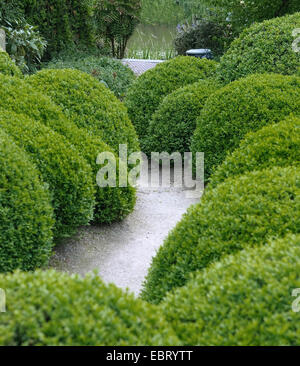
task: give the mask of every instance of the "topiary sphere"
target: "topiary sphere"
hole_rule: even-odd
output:
[[[0,164],[1,168],[0,181],[0,272],[8,272],[13,271],[18,268],[24,270],[32,270],[45,264],[50,256],[52,245],[53,210],[51,206],[51,197],[47,188],[39,179],[39,173],[24,151],[15,145],[12,139],[0,129]]]
[[[72,119],[78,127],[87,129],[92,136],[98,136],[116,152],[119,152],[119,144],[127,144],[129,153],[136,152],[140,150],[138,141],[135,130],[129,118],[125,107],[114,95],[114,94],[101,83],[90,75],[77,70],[67,69],[55,70],[45,69],[28,78],[28,82],[37,89],[50,96],[53,101],[62,108],[66,116]]]
[[[236,81],[219,90],[210,97],[203,109],[200,116],[197,120],[197,126],[192,141],[191,148],[193,153],[200,152],[205,152],[205,176],[207,180],[212,173],[214,169],[224,161],[226,154],[231,152],[239,146],[240,142],[248,132],[254,132],[266,125],[275,123],[280,121],[291,113],[298,115],[300,114],[300,78],[295,76],[286,76],[275,74],[257,74]]]
[[[59,238],[71,235],[77,227],[88,224],[93,217],[94,202],[94,188],[91,168],[86,161],[82,158],[71,144],[62,136],[42,124],[23,115],[0,109],[0,127],[13,138],[16,143],[27,152],[31,160],[39,170],[43,181],[49,186],[54,210],[55,224],[54,237]]]
[[[277,166],[285,167],[286,166],[300,166],[300,158],[299,154],[300,148],[300,118],[292,116],[274,125],[266,126],[256,132],[247,134],[245,138],[237,149],[231,154],[229,154],[223,164],[218,167],[211,178],[209,188],[213,188],[228,178],[238,176],[254,170],[260,170]]]
[[[282,168],[276,167],[272,169],[252,172],[234,179],[228,179],[214,189],[207,191],[199,204],[191,207],[167,238],[154,259],[148,273],[142,294],[142,298],[153,303],[157,303],[161,301],[167,292],[184,285],[190,277],[190,273],[208,267],[212,262],[216,262],[225,255],[234,253],[248,247],[253,247],[263,243],[271,236],[283,237],[288,233],[299,233],[300,223],[300,201],[299,168],[294,167]]]
[[[12,275],[0,275],[0,287],[6,290],[7,306],[7,311],[1,315],[0,332],[0,345],[19,346],[115,346],[155,346],[178,345],[178,340],[172,329],[166,322],[162,315],[152,306],[134,298],[132,294],[125,292],[113,285],[105,285],[99,277],[93,274],[88,275],[84,278],[54,271],[53,270],[43,271],[39,270],[33,273],[23,273],[18,271]]]
[[[292,45],[295,40],[293,36],[293,31],[300,26],[300,12],[294,14],[265,21],[261,23],[256,23],[242,32],[240,36],[231,45],[229,49],[221,59],[218,71],[218,78],[222,81],[227,83],[254,73],[275,73],[287,75],[295,74],[300,63],[300,53],[293,50]]]
[[[300,287],[299,275],[300,271],[300,235],[289,235],[284,238],[271,241],[264,246],[244,250],[235,255],[228,256],[204,270],[199,272],[186,286],[169,295],[162,305],[162,312],[184,345],[219,346],[297,346],[300,341],[300,331],[299,314],[292,310],[297,298],[293,296],[293,291]]]
[[[8,75],[10,76],[23,77],[21,70],[19,69],[6,52],[3,52],[0,47],[0,74]]]
[[[98,223],[109,223],[120,220],[127,216],[134,208],[136,196],[135,191],[132,187],[109,187],[101,188],[97,185],[96,176],[100,168],[96,163],[97,155],[103,152],[114,152],[111,148],[100,139],[92,136],[84,129],[78,128],[74,122],[66,117],[59,106],[55,105],[53,101],[47,96],[36,90],[30,85],[22,80],[2,75],[0,75],[0,106],[5,109],[24,114],[44,124],[67,138],[87,161],[90,165],[93,171],[92,177],[96,192],[96,205],[94,213],[94,221]],[[116,160],[118,161],[117,155]]]
[[[164,98],[162,102],[152,117],[144,144],[145,147],[144,152],[149,154],[152,152],[167,152],[171,154],[176,151],[182,153],[190,151],[191,138],[196,127],[196,120],[200,113],[208,97],[218,89],[219,85],[212,80],[202,80],[198,82],[178,89]]]
[[[144,148],[144,140],[147,134],[147,130],[153,114],[158,108],[164,97],[181,87],[212,76],[215,72],[217,63],[209,60],[192,57],[181,56],[159,64],[154,68],[141,75],[132,85],[129,89],[125,101],[129,115],[136,129],[141,142],[142,148]]]

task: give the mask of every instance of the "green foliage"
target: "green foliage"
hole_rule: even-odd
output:
[[[146,72],[137,79],[128,90],[127,96],[125,102],[128,108],[128,112],[140,138],[142,149],[144,148],[144,140],[146,136],[148,127],[153,114],[157,109],[165,96],[181,87],[212,76],[215,71],[217,63],[211,61],[202,59],[202,60],[192,57],[181,56],[174,59],[159,64],[154,68]]]
[[[300,78],[295,76],[285,76],[273,74],[266,74],[262,75],[252,75],[246,78],[235,81],[219,90],[208,99],[197,121],[197,126],[192,141],[192,152],[205,152],[205,176],[207,180],[215,168],[223,162],[227,153],[231,152],[239,146],[240,142],[244,137],[246,133],[256,131],[266,125],[273,123],[279,122],[291,113],[300,114]]]
[[[178,340],[162,315],[156,311],[154,307],[137,299],[131,294],[124,292],[113,285],[105,285],[98,276],[91,274],[83,278],[49,270],[50,271],[37,271],[33,273],[23,273],[18,271],[13,274],[0,276],[0,287],[6,290],[7,308],[6,313],[1,314],[0,335],[0,344],[12,346],[112,346],[146,346],[165,346],[178,344]]]
[[[181,153],[188,152],[190,145],[190,141],[196,127],[196,120],[200,113],[208,97],[217,90],[219,86],[216,82],[209,80],[201,80],[196,83],[177,89],[172,93],[165,97],[159,107],[154,114],[150,123],[145,144],[144,153],[159,152],[167,152],[171,154],[177,151]]]
[[[300,27],[300,12],[293,15],[266,21],[262,23],[252,25],[251,27],[243,31],[239,38],[234,41],[224,56],[222,57],[218,71],[218,75],[219,79],[227,83],[250,74],[257,73],[275,73],[288,75],[295,74],[300,63],[300,53],[296,53],[292,47],[294,39],[293,34],[293,30]]]
[[[22,74],[20,70],[16,65],[11,59],[8,54],[0,49],[0,74],[8,75],[11,76],[22,77]]]
[[[56,70],[45,69],[30,77],[30,84],[44,93],[51,97],[54,102],[62,108],[67,117],[71,118],[75,122],[78,127],[87,129],[91,135],[98,136],[107,144],[113,148],[115,152],[119,152],[119,144],[127,144],[129,153],[139,151],[139,145],[135,131],[128,117],[126,109],[120,101],[106,87],[91,76],[77,70],[66,69]]]
[[[141,0],[95,0],[95,5],[94,14],[97,32],[98,37],[102,38],[106,41],[110,43],[112,54],[112,56],[120,59],[124,58],[126,47],[129,39],[133,33],[135,28],[139,22],[139,18],[141,10]]]
[[[299,154],[300,148],[300,118],[290,117],[289,118],[274,125],[266,126],[256,132],[247,134],[245,138],[240,145],[233,153],[228,155],[224,163],[217,168],[214,174],[211,178],[209,188],[214,187],[228,178],[244,174],[251,171],[264,169],[276,166],[300,166],[300,158]]]
[[[296,298],[292,296],[293,291],[300,287],[300,281],[299,277],[300,269],[299,257],[300,253],[300,235],[289,235],[285,238],[268,242],[265,246],[244,250],[235,255],[228,256],[221,261],[200,272],[183,288],[168,296],[162,307],[163,314],[172,325],[181,342],[185,345],[218,346],[297,346],[300,341],[300,332],[299,315],[292,310],[292,305]]]
[[[89,56],[86,54],[75,54],[64,59],[60,56],[56,59],[52,59],[50,63],[48,63],[46,67],[52,69],[78,69],[91,75],[108,86],[118,98],[124,97],[128,88],[136,78],[132,70],[128,67],[124,65],[119,61],[109,57]]]
[[[0,163],[1,167],[0,186],[0,272],[8,272],[19,268],[23,270],[32,270],[46,263],[51,252],[52,244],[52,227],[54,222],[52,218],[53,212],[51,205],[51,198],[47,188],[39,179],[39,174],[37,170],[23,150],[17,147],[11,138],[9,137],[0,129]]]
[[[94,221],[98,223],[109,223],[123,219],[126,216],[133,210],[135,202],[135,191],[132,187],[122,188],[116,188],[110,187],[100,188],[96,182],[96,175],[101,166],[96,164],[96,160],[99,153],[113,150],[98,138],[94,138],[87,133],[84,129],[79,129],[71,120],[67,119],[61,109],[53,103],[49,97],[45,96],[23,81],[15,78],[0,78],[0,108],[2,108],[24,114],[42,123],[68,139],[86,160],[90,165],[93,172],[92,179],[95,187],[96,195],[96,205],[94,215]]]
[[[20,114],[17,114],[1,108],[0,111],[0,127],[14,139],[18,146],[22,147],[29,155],[32,161],[40,171],[42,179],[49,187],[51,193],[55,219],[56,219],[54,237],[59,238],[72,234],[77,227],[88,224],[91,220],[93,216],[94,200],[94,191],[91,168],[70,143],[62,136],[40,123]]]
[[[271,236],[281,237],[290,232],[299,234],[300,224],[300,199],[299,168],[294,167],[282,168],[277,167],[272,169],[252,172],[235,179],[228,179],[214,189],[206,192],[199,204],[192,206],[169,235],[153,260],[144,287],[142,295],[143,299],[153,303],[159,303],[168,291],[184,285],[190,277],[190,273],[205,268],[213,262],[217,261],[226,254],[232,254],[247,247],[252,247],[263,243]]]

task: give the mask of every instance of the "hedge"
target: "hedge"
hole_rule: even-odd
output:
[[[144,149],[144,153],[159,152],[167,152],[171,154],[177,151],[181,153],[190,151],[191,138],[196,127],[196,120],[200,113],[208,97],[218,89],[218,84],[213,81],[202,80],[198,82],[178,89],[164,98],[157,110],[153,115],[145,140]]]
[[[113,150],[100,140],[102,139],[91,137],[85,129],[80,129],[69,119],[65,116],[60,107],[56,106],[50,98],[42,94],[23,81],[15,78],[4,77],[0,77],[0,107],[20,113],[25,114],[31,118],[40,122],[66,137],[87,161],[91,165],[93,172],[92,178],[95,186],[96,194],[96,205],[94,215],[94,221],[98,223],[109,223],[123,219],[126,216],[133,210],[136,196],[134,189],[130,187],[120,188],[99,188],[96,182],[96,176],[100,166],[96,164],[96,160],[99,153]]]
[[[231,154],[229,154],[223,164],[218,167],[211,178],[209,188],[214,187],[228,178],[244,174],[251,171],[264,169],[276,166],[300,166],[300,160],[299,154],[300,148],[300,119],[292,116],[276,124],[264,127],[256,132],[247,134],[245,138],[241,143],[238,149]]]
[[[300,332],[299,313],[294,312],[292,307],[297,298],[292,296],[294,290],[300,287],[300,265],[299,261],[300,249],[300,235],[289,235],[285,238],[270,241],[264,246],[244,250],[235,255],[228,256],[221,261],[200,272],[184,287],[168,296],[162,307],[162,311],[170,324],[172,324],[180,340],[184,345],[219,346],[295,346],[300,344]]]
[[[223,162],[227,153],[231,152],[239,146],[240,142],[248,132],[253,132],[268,124],[279,122],[291,113],[298,115],[300,114],[300,78],[295,76],[286,76],[274,74],[250,75],[249,77],[235,81],[214,93],[208,100],[202,111],[200,116],[197,120],[197,126],[192,141],[191,148],[192,152],[205,152],[205,175],[207,180],[215,168]]]
[[[254,73],[275,73],[287,75],[295,74],[300,63],[300,53],[297,53],[293,50],[292,45],[295,39],[292,34],[295,28],[299,28],[300,20],[300,13],[298,13],[253,24],[250,28],[245,29],[241,34],[231,45],[229,49],[221,59],[217,74],[219,79],[227,83]]]
[[[39,173],[23,150],[16,146],[12,139],[0,129],[0,166],[1,164],[0,187],[1,197],[0,204],[0,272],[8,272],[19,268],[23,270],[32,270],[46,263],[51,252],[52,244],[53,211],[51,205],[51,198],[47,187],[39,179]]]
[[[19,78],[23,77],[21,70],[17,67],[6,52],[3,52],[0,48],[0,74],[8,75],[12,76],[21,77]]]
[[[128,88],[133,82],[135,80],[135,76],[132,70],[127,66],[122,64],[121,61],[108,57],[90,56],[79,53],[66,57],[62,55],[57,58],[52,60],[47,64],[46,68],[53,69],[78,69],[91,75],[101,82],[103,82],[119,99],[125,96]]]
[[[119,152],[119,144],[128,144],[128,152],[135,152],[140,150],[136,133],[128,116],[126,109],[120,101],[101,83],[91,76],[78,70],[67,69],[55,70],[45,69],[30,77],[28,81],[34,87],[51,97],[53,101],[63,109],[64,113],[74,121],[78,127],[87,129],[91,135],[101,137],[104,142],[113,148],[115,152]]]
[[[23,273],[18,271],[12,275],[0,275],[0,287],[6,290],[7,311],[1,315],[0,332],[0,344],[12,346],[113,346],[165,346],[178,344],[178,340],[162,315],[157,312],[155,308],[137,299],[131,294],[124,292],[113,285],[105,285],[98,276],[91,274],[83,278],[53,271],[54,270],[43,271],[39,270],[33,273]]]
[[[42,179],[49,187],[51,193],[55,219],[56,220],[54,234],[57,239],[72,234],[77,227],[88,224],[93,217],[94,199],[94,189],[92,179],[91,167],[87,163],[64,137],[41,124],[23,115],[0,109],[0,127],[14,139],[18,146],[22,147],[30,156],[32,162],[34,162],[41,174]]]
[[[132,85],[128,91],[125,103],[128,108],[128,112],[140,138],[142,149],[144,148],[144,141],[147,130],[153,114],[158,108],[164,97],[180,87],[187,85],[212,76],[215,72],[217,63],[204,59],[200,59],[193,57],[180,56],[176,58],[159,64],[154,68],[141,75]]]
[[[169,235],[153,260],[143,287],[142,298],[153,303],[159,303],[168,291],[184,285],[189,278],[191,272],[205,268],[213,262],[217,261],[226,254],[232,254],[247,247],[252,247],[264,242],[269,236],[283,237],[287,232],[298,233],[300,226],[300,201],[299,168],[294,167],[282,168],[276,167],[272,169],[253,172],[235,179],[228,179],[214,189],[206,192],[199,204],[192,206]]]

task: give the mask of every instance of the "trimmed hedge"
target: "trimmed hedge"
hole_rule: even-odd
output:
[[[0,164],[1,168],[0,183],[0,272],[9,272],[19,268],[23,270],[32,270],[45,264],[51,252],[52,242],[53,211],[51,205],[51,198],[47,187],[39,179],[39,173],[23,150],[17,147],[11,138],[0,129]]]
[[[96,205],[94,215],[94,221],[98,223],[109,223],[120,220],[127,216],[134,209],[136,195],[134,189],[130,187],[126,188],[113,188],[109,187],[103,188],[98,187],[96,180],[96,176],[100,166],[96,164],[96,160],[99,153],[107,151],[112,151],[112,149],[98,138],[94,138],[87,133],[84,129],[80,129],[69,119],[65,116],[60,107],[56,106],[50,98],[45,96],[22,80],[9,77],[0,77],[0,107],[9,110],[24,114],[40,122],[66,137],[87,161],[91,165],[93,172],[92,178],[95,186],[96,194]]]
[[[218,71],[218,78],[227,83],[254,73],[275,73],[288,75],[295,74],[300,63],[300,53],[294,52],[292,45],[295,39],[292,34],[294,29],[299,28],[300,20],[300,12],[294,14],[279,18],[268,20],[261,23],[256,23],[242,32],[239,38],[232,43],[229,49],[221,59]]]
[[[142,149],[144,148],[144,140],[147,133],[147,130],[153,114],[158,108],[164,97],[180,87],[187,85],[212,76],[215,72],[217,64],[216,62],[204,59],[200,59],[193,57],[180,56],[168,61],[159,64],[154,68],[141,75],[132,85],[129,89],[125,101],[128,108],[128,112],[140,138]]]
[[[234,82],[219,90],[210,97],[203,109],[200,116],[197,120],[197,126],[192,141],[191,148],[193,153],[200,152],[205,152],[205,175],[207,180],[215,168],[223,162],[227,153],[231,152],[239,146],[240,142],[248,132],[253,132],[268,124],[279,122],[291,113],[296,115],[300,115],[300,78],[295,76],[286,76],[275,74],[257,74]]]
[[[58,105],[63,109],[64,113],[74,121],[78,127],[87,129],[91,135],[98,136],[107,144],[112,147],[115,152],[119,152],[119,144],[127,144],[129,153],[139,151],[140,149],[136,133],[128,116],[126,109],[120,101],[101,83],[91,76],[78,70],[65,69],[57,70],[44,69],[28,79],[28,82],[33,86],[49,96]]]
[[[296,298],[292,296],[293,290],[300,287],[300,264],[299,260],[300,252],[300,235],[289,235],[285,238],[268,242],[265,246],[244,250],[235,255],[228,256],[221,261],[200,272],[184,287],[167,297],[162,306],[162,311],[184,345],[219,346],[298,346],[300,341],[300,330],[299,315],[292,310],[292,305]]]
[[[182,153],[190,151],[191,138],[196,127],[196,120],[200,113],[208,97],[216,91],[219,87],[216,82],[208,80],[202,80],[198,82],[178,89],[164,98],[161,104],[153,115],[145,140],[144,149],[144,153],[159,152],[167,152],[171,154],[178,151]]]
[[[178,344],[178,340],[162,315],[157,312],[155,308],[137,299],[131,294],[124,292],[113,285],[105,285],[99,277],[91,274],[83,278],[53,271],[38,271],[31,273],[23,273],[18,271],[12,275],[0,276],[0,287],[6,290],[7,313],[1,314],[0,333],[0,344],[10,346],[112,346],[146,346],[165,346]]]
[[[65,58],[58,57],[47,64],[47,68],[52,69],[78,69],[91,75],[101,82],[104,82],[115,95],[119,98],[124,97],[128,88],[133,82],[135,80],[135,76],[132,70],[128,66],[124,65],[118,60],[108,57],[101,57],[84,55],[78,54],[80,55],[75,54]]]
[[[8,54],[0,49],[0,74],[8,75],[10,76],[14,76],[22,78],[23,76],[21,71],[11,59]]]
[[[214,187],[228,178],[244,174],[251,171],[264,169],[276,166],[286,167],[287,166],[300,166],[300,158],[299,154],[300,148],[300,119],[292,116],[285,120],[274,125],[267,126],[256,132],[247,134],[245,138],[241,143],[238,149],[228,156],[222,165],[217,168],[214,174],[211,178],[209,188]]]
[[[54,235],[57,239],[72,234],[77,227],[88,224],[93,217],[94,199],[94,190],[93,183],[91,179],[92,174],[91,168],[87,163],[68,142],[64,137],[55,132],[38,122],[28,118],[25,115],[17,114],[0,108],[0,127],[12,137],[18,145],[26,151],[39,170],[44,182],[48,185],[51,193],[55,219],[56,221]]]
[[[154,259],[145,282],[142,294],[143,299],[153,303],[159,303],[168,291],[184,285],[189,278],[191,272],[205,268],[211,263],[217,261],[226,254],[232,254],[247,247],[252,247],[263,242],[269,237],[273,236],[282,237],[289,232],[298,233],[300,228],[300,199],[299,168],[294,167],[282,168],[277,167],[269,170],[256,171],[234,179],[228,179],[213,190],[209,190],[203,197],[200,203],[191,207],[167,238]]]

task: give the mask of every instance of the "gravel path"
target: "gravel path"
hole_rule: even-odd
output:
[[[77,235],[68,240],[57,248],[51,262],[51,267],[71,273],[77,273],[83,275],[95,269],[99,270],[99,274],[106,283],[113,283],[122,288],[128,288],[138,296],[145,276],[151,263],[152,258],[168,233],[177,223],[190,205],[199,200],[187,198],[184,191],[177,188],[159,189],[139,188],[138,193],[137,204],[134,212],[122,222],[107,226],[93,226],[81,228]]]
[[[161,60],[153,60],[133,59],[123,59],[122,62],[125,65],[129,66],[135,74],[139,76],[145,72],[153,68],[158,64],[165,61]]]

